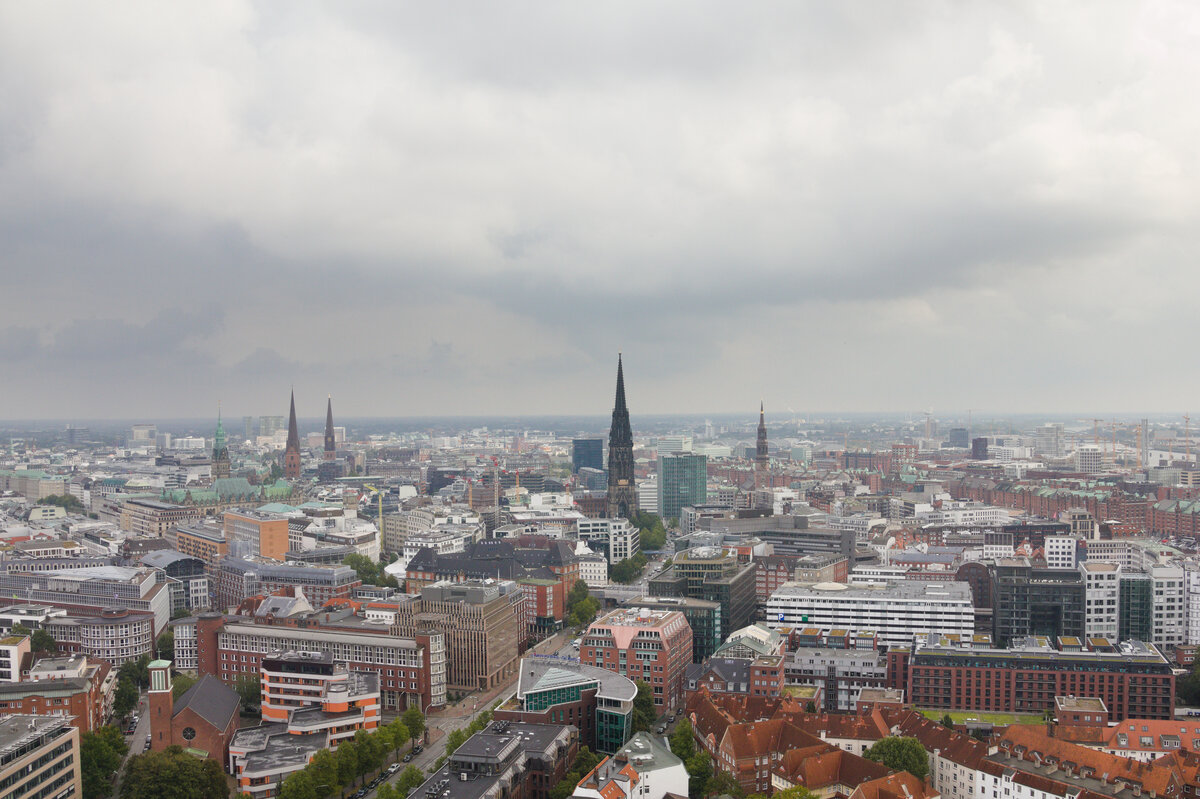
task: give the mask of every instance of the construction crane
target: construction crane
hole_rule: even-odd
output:
[[[383,536],[383,507],[382,503],[384,492],[378,488],[372,485],[364,484],[364,487],[373,491],[376,492],[378,500],[378,513],[379,535]]]
[[[1093,443],[1097,450],[1100,450],[1099,437],[1099,424],[1104,420],[1099,418],[1093,418]]]
[[[1143,470],[1143,449],[1142,445],[1144,432],[1143,426],[1140,422],[1136,427],[1137,433],[1137,462],[1139,471]]]
[[[1116,421],[1114,418],[1111,422],[1112,442],[1112,464],[1115,469],[1116,464],[1117,454],[1116,429]]]
[[[1185,437],[1186,459],[1190,464],[1191,461],[1191,452],[1190,429],[1190,416],[1184,413],[1183,418],[1185,422]]]

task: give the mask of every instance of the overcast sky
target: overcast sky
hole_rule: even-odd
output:
[[[603,413],[610,409],[617,350],[624,350],[631,412],[751,411],[762,396],[769,410],[1167,411],[1188,409],[1200,386],[1197,358],[1200,9],[1195,3],[724,2],[166,3],[0,3],[0,418],[179,417],[212,413],[219,398],[230,415],[283,413],[293,383],[301,416],[320,416],[328,392],[342,415]]]

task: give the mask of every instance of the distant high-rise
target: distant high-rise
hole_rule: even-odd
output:
[[[668,453],[658,457],[659,483],[659,513],[663,519],[678,519],[682,508],[705,504],[707,500],[707,459],[705,455],[692,453]]]
[[[969,447],[969,433],[966,427],[957,427],[949,430],[948,435],[948,445],[952,448],[965,449]]]
[[[230,457],[227,445],[225,432],[223,428],[221,414],[219,408],[216,430],[214,436],[211,467],[211,475],[213,479],[228,478],[231,473]]]
[[[284,416],[260,416],[259,421],[259,436],[271,437],[278,431],[283,429],[284,425]]]
[[[330,396],[327,400],[327,415],[324,439],[324,445],[323,460],[328,461],[334,460],[336,456],[336,441]]]
[[[572,472],[577,474],[580,469],[587,468],[598,470],[603,470],[603,440],[598,438],[589,438],[587,439],[573,439],[572,446]]]
[[[284,475],[289,479],[299,479],[301,470],[301,460],[297,421],[294,400],[294,389],[291,395],[288,428],[288,434],[284,457]]]
[[[253,440],[254,424],[254,417],[250,416],[244,416],[243,419],[244,435],[244,439],[249,441]]]
[[[619,353],[616,392],[609,439],[608,488],[608,518],[630,518],[637,510],[638,505],[634,474],[633,443],[629,414],[626,403],[622,359]]]
[[[988,457],[988,439],[985,437],[978,437],[971,440],[971,458],[977,460],[986,460]]]

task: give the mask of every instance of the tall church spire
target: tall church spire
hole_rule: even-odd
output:
[[[327,398],[327,414],[324,439],[324,448],[323,459],[326,461],[334,460],[336,456],[336,447],[331,400],[331,396]]]
[[[765,423],[765,404],[760,400],[760,417],[757,430],[755,465],[755,479],[756,487],[762,487],[769,465],[769,455],[767,433]]]
[[[284,457],[284,475],[290,479],[299,479],[301,470],[300,447],[293,389],[291,393],[288,434]]]
[[[637,497],[634,476],[633,443],[629,414],[626,402],[622,357],[619,353],[616,391],[609,438],[608,483],[608,518],[628,518],[637,511]]]
[[[218,408],[218,417],[213,446],[210,471],[213,479],[228,478],[231,472],[230,459],[227,444],[227,439],[222,423],[220,402]]]

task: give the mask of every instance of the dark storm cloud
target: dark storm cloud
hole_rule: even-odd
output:
[[[218,397],[269,413],[293,382],[306,398],[345,393],[344,413],[599,412],[607,406],[614,351],[624,349],[640,384],[635,405],[647,411],[729,409],[775,393],[796,407],[954,406],[1060,407],[1079,374],[1046,367],[1046,351],[1087,353],[1102,339],[1109,358],[1165,368],[1170,354],[1138,345],[1149,338],[1187,340],[1195,290],[1196,120],[1186,88],[1200,78],[1200,59],[1185,36],[1198,17],[1191,5],[1014,5],[985,9],[917,4],[544,4],[514,9],[491,3],[250,4],[234,2],[129,9],[19,4],[0,9],[0,107],[0,360],[26,363],[0,416],[76,412],[76,401],[103,415],[206,413]],[[1087,390],[1099,405],[1177,407],[1200,378],[1181,374],[1166,391],[1142,398],[1131,384],[1097,380]],[[180,381],[162,381],[162,369],[184,369]]]

